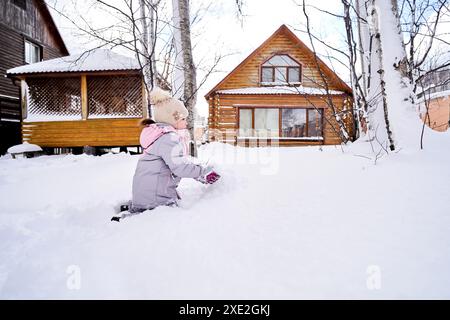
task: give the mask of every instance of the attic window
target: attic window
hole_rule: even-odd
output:
[[[26,10],[26,0],[13,0],[13,4],[17,6],[18,7],[19,7],[24,10]]]
[[[289,84],[299,84],[301,81],[301,65],[296,61],[286,54],[278,54],[280,55],[275,55],[261,65],[261,84],[264,85]]]

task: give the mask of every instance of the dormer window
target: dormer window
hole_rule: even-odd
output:
[[[261,65],[261,85],[275,85],[298,84],[301,82],[301,65],[287,54],[278,54],[280,55],[275,55]]]

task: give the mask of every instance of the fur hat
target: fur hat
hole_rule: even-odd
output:
[[[150,92],[150,99],[152,104],[154,105],[152,118],[157,122],[167,123],[174,126],[179,119],[183,118],[187,118],[189,113],[188,111],[182,102],[175,98],[171,97],[170,93],[159,88],[156,88]]]

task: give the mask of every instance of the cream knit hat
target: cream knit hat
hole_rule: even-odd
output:
[[[171,97],[170,93],[159,88],[154,88],[150,93],[150,100],[154,107],[153,110],[153,117],[152,117],[155,122],[160,122],[169,124],[174,126],[179,119],[183,118],[187,118],[189,113],[183,103],[175,98]]]

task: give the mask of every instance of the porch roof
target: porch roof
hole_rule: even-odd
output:
[[[86,72],[107,71],[139,70],[141,69],[137,59],[121,55],[105,49],[94,49],[86,52],[44,61],[17,67],[7,70],[7,76],[14,76],[27,74],[44,73]]]
[[[294,87],[292,86],[265,86],[263,87],[251,87],[232,89],[223,90],[219,90],[216,92],[220,94],[241,95],[265,95],[278,94],[301,95],[327,95],[326,89],[309,87],[299,86]],[[329,90],[329,94],[334,95],[340,95],[347,94],[343,91]]]

